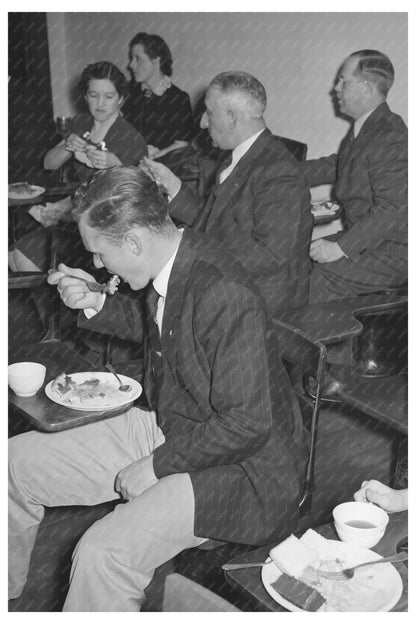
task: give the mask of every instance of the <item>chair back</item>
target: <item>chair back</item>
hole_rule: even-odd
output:
[[[369,309],[354,314],[355,318],[362,324],[362,331],[353,341],[352,371],[355,376],[364,378],[385,377],[406,373],[408,365],[408,320],[407,299],[394,305],[390,303],[376,306],[373,310]]]
[[[301,371],[300,379],[294,385],[296,394],[312,407],[310,448],[306,465],[303,490],[299,504],[301,515],[309,512],[311,508],[313,487],[314,487],[314,470],[318,430],[321,395],[326,369],[326,347],[300,330],[280,320],[273,320],[273,326],[282,360],[295,367],[293,371]],[[312,377],[316,382],[315,396],[312,401],[310,397],[304,390],[302,380],[305,375]],[[292,377],[296,377],[296,372]]]
[[[155,158],[156,162],[160,162],[166,166],[178,177],[184,182],[191,186],[196,193],[202,197],[206,186],[205,171],[199,156],[199,152],[191,146],[178,148],[171,151],[159,158]]]
[[[275,138],[283,142],[286,147],[291,154],[299,161],[303,161],[306,159],[307,151],[307,144],[288,138],[275,135]]]
[[[177,573],[171,573],[166,576],[162,612],[222,612],[241,611],[226,600],[206,588],[191,580]]]

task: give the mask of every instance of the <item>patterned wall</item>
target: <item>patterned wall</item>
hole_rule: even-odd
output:
[[[396,69],[396,81],[389,98],[392,109],[407,119],[407,13],[130,13],[48,13],[48,22],[54,108],[57,115],[73,111],[74,83],[87,63],[107,59],[127,70],[129,40],[140,30],[160,34],[171,48],[174,57],[173,78],[177,85],[189,92],[194,106],[214,73],[229,69],[243,69],[256,75],[265,85],[269,101],[266,118],[272,132],[309,143],[308,158],[334,152],[347,130],[346,121],[335,117],[330,94],[339,65],[350,52],[364,48],[376,48],[388,54]]]

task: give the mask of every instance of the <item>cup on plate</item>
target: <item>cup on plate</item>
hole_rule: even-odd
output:
[[[385,533],[386,527],[389,521],[389,516],[383,509],[371,503],[359,502],[352,501],[340,504],[334,508],[333,515],[335,528],[341,541],[354,545],[366,548],[371,548],[377,544]]]
[[[26,397],[35,395],[38,390],[42,387],[46,373],[46,367],[40,363],[32,362],[18,362],[8,366],[8,386],[19,396]]]

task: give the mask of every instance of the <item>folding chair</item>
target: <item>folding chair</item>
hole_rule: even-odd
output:
[[[273,326],[282,360],[295,366],[297,370],[301,370],[302,374],[294,385],[296,394],[312,408],[312,413],[310,429],[311,437],[308,458],[306,465],[303,490],[299,503],[300,515],[303,516],[310,512],[312,503],[312,497],[314,486],[314,470],[321,398],[321,394],[326,368],[326,347],[303,332],[280,320],[273,320]],[[303,379],[306,375],[314,378],[317,384],[315,398],[311,398],[305,391],[303,385]]]
[[[48,306],[48,327],[45,335],[42,337],[41,342],[53,341],[57,341],[61,340],[60,309],[60,298],[55,287],[50,287]],[[47,286],[47,273],[39,272],[24,271],[22,272],[10,272],[8,278],[8,286],[9,290],[22,289],[32,290],[36,288]],[[50,268],[56,268],[58,263],[56,246],[54,243],[54,228],[50,229],[50,247],[51,251],[50,262]]]
[[[226,600],[211,591],[189,579],[177,573],[171,573],[166,576],[162,610],[165,612],[222,612],[241,611]]]

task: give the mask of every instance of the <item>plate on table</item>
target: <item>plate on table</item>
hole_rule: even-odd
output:
[[[120,374],[121,383],[131,385],[131,390],[127,392],[120,391],[118,382],[113,374],[105,372],[82,372],[78,373],[62,374],[47,384],[45,390],[46,396],[56,403],[71,409],[83,411],[108,410],[119,408],[130,403],[139,397],[142,392],[142,385],[134,379]]]
[[[312,202],[311,208],[311,212],[314,218],[314,222],[318,222],[331,221],[336,219],[341,214],[342,210],[342,206],[336,202],[326,201],[321,201],[317,202]]]
[[[45,192],[45,188],[40,186],[30,184],[26,182],[22,182],[20,183],[14,183],[8,185],[8,198],[13,199],[29,199],[37,197],[41,195]]]
[[[357,571],[356,575],[350,581],[337,581],[322,579],[318,586],[314,586],[324,597],[328,601],[319,610],[319,612],[325,611],[338,612],[379,612],[390,611],[396,604],[402,595],[403,587],[401,576],[395,567],[389,563],[383,563],[373,567],[367,567]],[[373,551],[334,540],[327,541],[336,546],[339,552],[339,558],[346,563],[344,567],[348,567],[369,561],[380,559],[382,556]],[[304,611],[281,595],[271,586],[282,574],[279,568],[269,559],[269,563],[262,568],[261,576],[264,587],[271,597],[279,604],[290,611]]]

